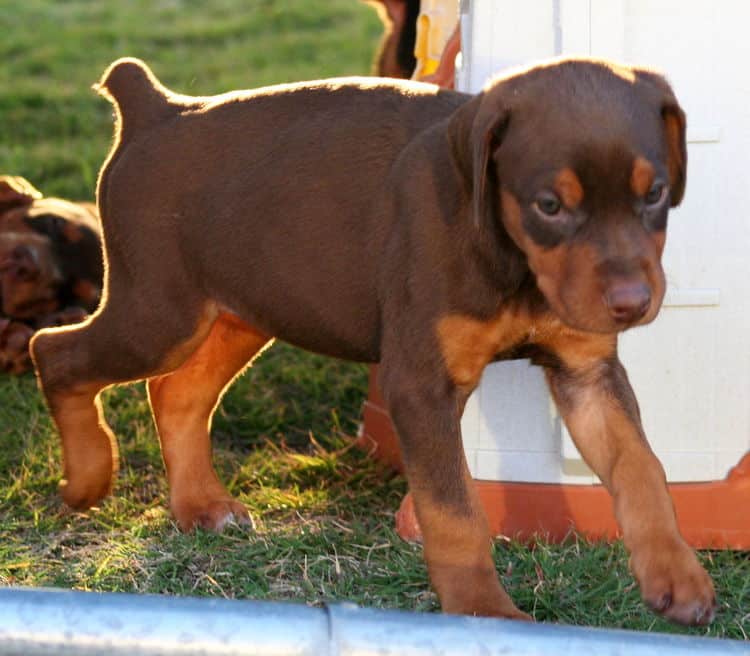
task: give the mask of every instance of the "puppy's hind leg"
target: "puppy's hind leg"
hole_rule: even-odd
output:
[[[83,324],[42,330],[32,338],[31,351],[41,386],[62,441],[64,469],[61,491],[64,501],[73,508],[84,509],[94,505],[109,493],[118,464],[116,440],[103,415],[99,393],[112,384],[138,380],[171,370],[180,365],[204,339],[218,313],[213,304],[187,299],[176,309],[173,300],[156,298],[152,288],[149,295],[134,287],[110,290],[104,306]],[[165,312],[163,308],[174,308],[172,313]],[[147,305],[142,298],[151,298]]]
[[[219,480],[212,465],[210,435],[211,417],[222,395],[236,375],[271,342],[270,338],[230,315],[221,314],[204,341],[184,363],[172,373],[150,379],[148,383],[149,398],[159,434],[170,487],[170,504],[173,514],[181,529],[187,531],[197,526],[220,531],[228,521],[250,522],[247,510],[231,497]]]

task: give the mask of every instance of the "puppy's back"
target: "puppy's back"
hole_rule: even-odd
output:
[[[110,267],[142,272],[158,264],[161,278],[169,274],[192,281],[192,286],[269,334],[282,334],[286,340],[312,350],[368,361],[378,358],[378,257],[398,215],[393,209],[398,184],[408,185],[411,172],[396,184],[393,167],[416,136],[450,115],[470,96],[419,83],[369,78],[347,78],[287,84],[208,97],[178,96],[161,85],[141,61],[129,59],[114,63],[98,87],[117,107],[119,128],[116,141],[99,179],[98,198]],[[328,334],[314,318],[328,314],[333,307],[338,307],[338,320],[325,322]],[[283,308],[295,307],[303,319],[288,327]],[[416,166],[429,166],[424,157]]]

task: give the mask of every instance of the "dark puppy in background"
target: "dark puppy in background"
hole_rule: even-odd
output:
[[[582,455],[611,492],[633,569],[647,604],[670,619],[691,625],[710,622],[715,606],[713,583],[679,533],[663,470],[644,437],[638,406],[617,353],[617,333],[655,318],[666,290],[661,263],[669,208],[682,200],[686,175],[685,118],[668,84],[656,73],[594,60],[557,60],[498,77],[476,97],[417,83],[353,78],[286,85],[203,98],[174,95],[159,83],[141,61],[126,59],[111,65],[98,89],[116,105],[116,141],[99,178],[98,195],[107,259],[104,299],[96,314],[82,325],[41,331],[31,345],[41,384],[62,439],[64,462],[63,499],[77,509],[97,504],[111,489],[118,458],[116,440],[102,415],[99,394],[107,385],[146,378],[169,479],[171,509],[183,530],[198,525],[219,530],[227,521],[248,519],[245,508],[230,497],[212,469],[209,430],[212,413],[229,382],[275,337],[332,356],[380,364],[380,385],[399,435],[431,580],[446,612],[523,618],[499,583],[491,556],[489,531],[461,449],[460,418],[466,400],[491,360],[524,356],[544,367],[551,390]]]
[[[75,203],[57,198],[46,198],[25,179],[17,176],[0,176],[0,370],[19,374],[32,367],[28,351],[28,341],[35,330],[42,327],[75,323],[94,310],[99,302],[103,272],[98,216],[94,204],[83,202]]]
[[[377,10],[383,24],[384,32],[376,54],[372,70],[375,76],[409,79],[414,72],[417,62],[414,54],[416,41],[417,27],[417,21],[420,11],[420,0],[364,0]]]

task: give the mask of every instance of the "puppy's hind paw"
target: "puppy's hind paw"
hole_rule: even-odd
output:
[[[189,532],[198,527],[219,533],[223,531],[228,525],[234,524],[247,527],[251,530],[255,530],[254,522],[244,505],[230,498],[207,501],[201,504],[191,504],[174,509],[174,515],[180,529],[185,532]]]

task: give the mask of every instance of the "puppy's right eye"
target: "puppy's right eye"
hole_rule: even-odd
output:
[[[543,214],[549,217],[554,217],[561,211],[561,203],[559,199],[555,194],[548,192],[539,195],[534,203],[537,209]]]
[[[648,191],[645,196],[645,201],[648,206],[654,206],[659,204],[663,198],[665,194],[666,187],[663,183],[659,182],[655,182]]]

